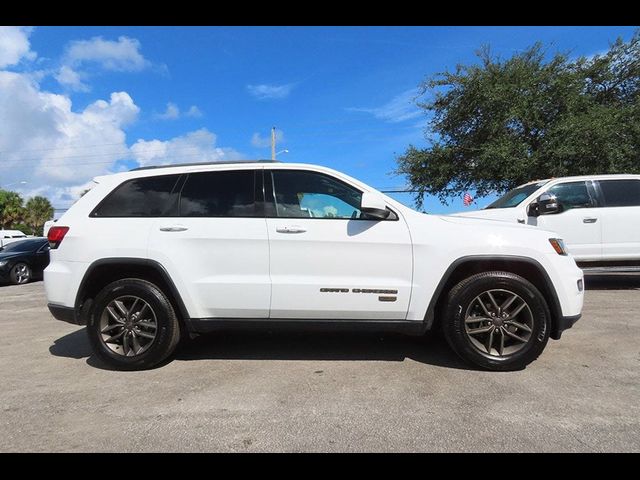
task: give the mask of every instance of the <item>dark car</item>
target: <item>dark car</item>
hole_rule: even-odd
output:
[[[38,278],[42,278],[44,270],[49,263],[49,241],[45,238],[32,238],[11,243],[0,249],[0,282],[9,282],[16,285],[27,283],[33,279]]]

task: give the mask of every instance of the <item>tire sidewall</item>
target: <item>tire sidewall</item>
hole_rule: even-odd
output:
[[[480,367],[496,370],[520,370],[537,358],[544,349],[548,341],[550,330],[550,316],[548,308],[543,296],[534,286],[524,279],[513,274],[507,275],[497,274],[478,277],[461,288],[455,294],[449,303],[448,316],[449,320],[445,326],[445,334],[448,341],[457,353]],[[470,304],[480,293],[492,289],[505,289],[517,294],[527,302],[533,316],[533,327],[530,341],[519,351],[507,356],[500,358],[482,352],[474,346],[465,330],[465,315]]]
[[[90,342],[96,355],[110,365],[120,369],[127,370],[151,368],[171,354],[175,346],[178,326],[172,306],[162,292],[154,285],[148,282],[134,279],[128,279],[114,282],[103,289],[96,299],[87,323],[87,331]],[[105,308],[113,299],[127,295],[137,296],[147,302],[155,313],[158,328],[156,337],[150,347],[142,354],[131,357],[126,357],[110,350],[102,340],[100,330],[100,319]]]

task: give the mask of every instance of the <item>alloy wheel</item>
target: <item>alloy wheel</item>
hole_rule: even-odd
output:
[[[465,316],[465,332],[472,346],[485,355],[501,358],[514,354],[523,349],[531,340],[534,324],[534,318],[530,307],[522,297],[511,291],[503,289],[492,289],[483,292],[474,298],[468,307]]]
[[[30,273],[29,268],[25,263],[21,263],[14,266],[13,271],[13,276],[17,284],[22,284],[27,283],[30,279]]]
[[[120,355],[130,357],[139,355],[147,351],[156,338],[158,327],[156,315],[150,305],[144,300],[138,297],[129,295],[115,298],[103,310],[100,320],[100,335],[103,342],[110,350]]]

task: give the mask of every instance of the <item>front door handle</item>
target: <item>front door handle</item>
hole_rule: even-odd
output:
[[[158,230],[165,232],[180,232],[188,230],[188,228],[183,226],[173,226],[169,227],[162,227]]]
[[[583,223],[593,223],[597,222],[597,218],[583,218]]]
[[[293,226],[282,226],[276,227],[276,231],[280,233],[302,233],[306,232],[306,229],[296,225],[291,225]]]

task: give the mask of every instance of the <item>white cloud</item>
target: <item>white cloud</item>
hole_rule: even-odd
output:
[[[165,112],[153,116],[157,119],[164,120],[174,120],[183,117],[188,117],[197,118],[202,117],[202,113],[197,106],[193,105],[186,111],[181,111],[179,107],[173,102],[168,102],[166,108]]]
[[[161,165],[175,163],[210,162],[240,159],[243,155],[231,148],[216,147],[217,135],[204,128],[182,135],[166,141],[156,140],[147,141],[140,139],[131,146],[131,153],[140,166],[153,165]]]
[[[27,75],[4,71],[0,71],[0,143],[2,175],[2,183],[6,184],[26,180],[30,189],[38,189],[55,203],[61,200],[69,188],[85,183],[94,176],[108,173],[113,163],[130,155],[126,143],[125,127],[137,118],[139,109],[126,92],[111,93],[109,100],[97,100],[81,111],[73,111],[71,99],[67,96],[44,91]]]
[[[187,112],[184,113],[185,116],[195,118],[199,118],[203,116],[202,112],[201,111],[197,106],[193,105],[192,105]]]
[[[261,148],[270,147],[271,143],[271,133],[263,137],[257,132],[252,135],[251,139],[251,143],[254,147]],[[284,134],[282,130],[276,129],[276,142],[280,143],[284,142]]]
[[[417,90],[414,88],[405,91],[398,95],[382,106],[374,108],[347,108],[348,111],[371,113],[374,117],[384,121],[395,123],[419,117],[422,113],[415,103],[415,99],[420,95]]]
[[[117,41],[106,40],[101,37],[94,37],[89,40],[82,40],[72,41],[68,46],[64,58],[65,63],[72,66],[76,66],[86,63],[96,63],[106,70],[117,71],[127,71],[131,72],[140,71],[151,66],[151,62],[145,59],[140,52],[141,43],[136,39],[124,36],[120,36]]]
[[[106,40],[101,37],[94,37],[88,40],[77,40],[69,42],[65,48],[65,52],[60,61],[60,67],[55,71],[50,70],[44,71],[44,75],[53,74],[54,78],[67,90],[87,92],[90,88],[86,80],[99,69],[120,72],[138,72],[151,67],[160,72],[166,73],[166,65],[154,65],[141,54],[141,45],[138,39],[122,36],[116,40]]]
[[[176,104],[169,102],[164,113],[158,114],[157,113],[156,118],[164,120],[170,120],[179,118],[180,114],[180,111]]]
[[[82,80],[82,74],[73,70],[70,66],[63,65],[59,70],[57,74],[54,75],[54,77],[61,85],[70,89],[69,90],[86,92],[90,90],[89,86],[85,84]]]
[[[242,158],[241,154],[232,148],[217,146],[217,136],[206,129],[201,129],[167,140],[141,139],[129,148],[127,144],[126,128],[137,119],[140,109],[126,92],[113,92],[107,100],[98,99],[79,111],[74,110],[69,95],[52,93],[42,90],[29,74],[0,71],[0,151],[1,185],[13,184],[26,197],[38,194],[48,197],[56,207],[69,205],[75,201],[83,190],[91,186],[92,177],[123,170],[122,160],[136,160],[140,165],[230,160]],[[27,181],[27,185],[18,185],[22,181]]]
[[[0,68],[4,68],[18,63],[23,58],[33,60],[37,57],[36,53],[30,50],[30,46],[29,37],[33,29],[29,27],[7,26],[0,26]]]
[[[74,108],[69,91],[89,91],[85,81],[91,71],[88,67],[90,61],[105,69],[136,71],[150,65],[139,52],[140,46],[138,40],[121,37],[114,43],[100,38],[72,43],[57,68],[36,69],[34,64],[28,71],[20,72],[7,71],[3,68],[37,56],[30,49],[28,38],[31,29],[0,29],[0,129],[0,185],[10,185],[26,198],[39,194],[48,197],[56,207],[65,207],[74,202],[85,189],[91,186],[93,177],[129,168],[125,161],[135,160],[142,164],[155,163],[209,161],[241,158],[235,149],[216,146],[216,134],[203,129],[164,141],[140,139],[130,149],[128,145],[126,130],[138,118],[140,110],[128,93],[123,91],[111,93],[108,98],[94,100],[83,108]],[[174,114],[169,104],[166,113],[180,117],[199,117],[203,114],[195,104],[181,111],[176,104]],[[68,92],[59,94],[42,89],[40,81],[52,75]]]
[[[289,84],[277,85],[262,84],[254,85],[247,85],[247,89],[250,94],[260,100],[271,99],[282,99],[288,96],[295,85],[292,83]]]

